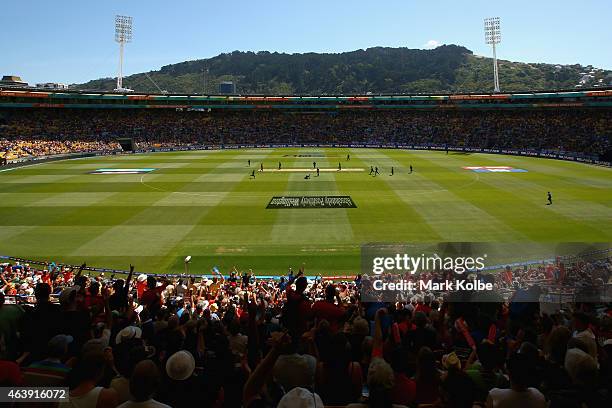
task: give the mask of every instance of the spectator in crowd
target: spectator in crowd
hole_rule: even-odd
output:
[[[0,360],[14,360],[17,358],[18,348],[18,340],[19,326],[25,310],[20,305],[9,305],[5,304],[5,294],[0,291]]]
[[[473,353],[467,364],[468,367],[466,372],[473,382],[476,390],[476,397],[481,401],[485,399],[491,389],[496,387],[501,388],[507,388],[509,384],[505,376],[497,370],[498,361],[501,359],[495,345],[486,340],[477,346],[476,353]],[[473,364],[470,362],[477,358]]]
[[[143,360],[134,367],[129,383],[129,389],[132,396],[130,400],[119,405],[119,408],[171,408],[170,406],[157,401],[153,397],[157,391],[161,382],[160,373],[155,363],[150,360]]]
[[[339,296],[335,285],[330,284],[325,287],[325,299],[317,301],[313,304],[311,309],[314,317],[321,320],[325,320],[329,323],[331,332],[336,333],[339,329],[341,321],[346,312],[342,309],[341,302],[336,303],[336,298]]]
[[[85,408],[113,408],[117,406],[117,396],[115,391],[98,385],[104,374],[106,363],[105,355],[101,352],[93,352],[82,355],[79,359],[71,373],[69,381],[71,384],[69,396],[69,401],[60,402],[59,408],[70,408],[74,407]]]
[[[37,361],[41,358],[48,343],[52,337],[60,333],[60,328],[59,324],[61,317],[59,306],[50,301],[51,288],[49,284],[44,282],[39,282],[35,287],[34,291],[36,300],[34,307],[30,307],[26,309],[27,314],[25,320],[24,336],[25,350],[27,355],[22,356],[22,360]]]
[[[599,156],[610,150],[611,121],[610,110],[586,109],[494,109],[412,110],[334,111],[319,115],[292,113],[251,111],[218,111],[207,113],[166,109],[46,109],[1,109],[5,123],[0,128],[0,153],[9,160],[78,152],[111,152],[120,150],[116,138],[132,138],[140,149],[229,144],[328,143],[409,144],[423,146],[452,146],[461,147],[532,150],[547,153],[565,153],[572,152],[589,156]]]
[[[542,315],[536,308],[513,307],[520,301],[512,293],[493,304],[452,304],[444,293],[418,293],[419,298],[385,302],[364,302],[356,282],[306,278],[303,268],[284,284],[274,279],[251,279],[241,284],[222,277],[190,280],[177,296],[178,279],[145,277],[120,283],[113,277],[83,275],[81,270],[46,264],[39,269],[27,263],[7,262],[1,266],[0,275],[5,283],[0,294],[0,329],[3,358],[0,362],[0,385],[69,386],[70,401],[59,404],[63,407],[167,406],[176,407],[278,407],[338,405],[352,407],[381,407],[428,406],[467,408],[473,403],[495,407],[539,407],[548,402],[552,408],[583,406],[590,408],[603,407],[610,397],[611,305],[575,302],[564,306],[567,310]],[[518,286],[501,275],[492,279],[499,290],[523,290],[555,281],[553,270],[561,267],[560,261],[549,265],[529,265],[512,271]],[[597,260],[563,264],[565,283],[595,284],[592,274],[607,282],[612,278],[612,256]],[[148,290],[137,296],[138,283],[149,280]],[[365,275],[359,284],[367,294],[369,282]],[[440,279],[433,270],[427,277]],[[520,314],[526,310],[531,320]]]
[[[530,370],[534,369],[533,362],[530,362],[527,356],[517,353],[510,357],[508,364],[508,369],[511,388],[505,389],[493,388],[489,393],[486,404],[487,408],[505,408],[518,407],[533,408],[546,407],[546,403],[544,395],[535,388],[528,387],[528,378],[530,378]]]
[[[71,367],[65,363],[68,355],[68,346],[74,339],[70,336],[59,334],[49,340],[47,347],[47,357],[40,361],[35,361],[23,370],[25,377],[25,381],[28,386],[43,386],[54,385],[61,386],[66,383],[68,373],[71,371]]]

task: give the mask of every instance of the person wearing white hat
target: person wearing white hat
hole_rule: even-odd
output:
[[[123,329],[116,335],[115,342],[116,344],[120,344],[124,341],[127,341],[133,339],[140,339],[142,336],[142,331],[139,327],[133,326],[128,326]]]
[[[147,287],[147,275],[145,274],[142,274],[138,275],[136,284],[137,294],[139,300],[142,296]]]
[[[279,408],[323,408],[324,406],[323,402],[319,396],[319,395],[304,388],[296,387],[284,395],[279,402],[277,406]]]
[[[195,360],[192,354],[188,351],[182,350],[171,355],[166,361],[165,368],[167,380],[159,396],[159,400],[173,407],[188,407],[215,406],[219,403],[219,399],[222,395],[223,384],[218,372],[210,367],[210,375],[197,375],[195,372]],[[228,384],[225,384],[226,388],[226,393]],[[229,398],[226,394],[226,400]]]
[[[195,360],[192,354],[187,351],[183,350],[175,353],[169,357],[166,363],[166,372],[169,378],[176,381],[183,381],[191,377],[195,368]]]

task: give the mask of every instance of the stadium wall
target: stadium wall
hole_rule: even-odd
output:
[[[181,151],[214,150],[220,150],[225,149],[229,150],[247,148],[373,148],[440,151],[446,151],[447,147],[440,145],[418,145],[396,144],[242,144],[240,145],[206,145],[140,149],[136,149],[133,153],[147,153]],[[612,166],[611,162],[598,160],[597,158],[568,153],[559,153],[538,151],[522,149],[501,149],[458,147],[448,146],[448,150],[453,152],[478,153],[508,155],[544,158],[577,162],[608,167]],[[5,165],[0,167],[0,171],[8,169],[47,162],[107,155],[124,154],[123,150],[110,151],[88,152],[26,158],[12,161]]]
[[[415,145],[393,144],[244,144],[240,145],[209,145],[159,148],[141,149],[136,150],[137,153],[201,150],[233,149],[250,148],[368,148],[379,148],[392,149],[415,150],[446,151],[448,147],[440,145]],[[458,147],[450,147],[449,145],[448,150],[454,152],[496,154],[535,157],[571,161],[603,166],[609,167],[612,165],[610,162],[598,160],[597,158],[584,156],[570,153],[563,153],[545,152],[522,149],[501,149]]]

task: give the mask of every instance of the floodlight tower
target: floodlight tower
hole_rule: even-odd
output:
[[[493,50],[494,76],[494,92],[500,92],[498,66],[496,54],[496,45],[500,43],[501,39],[500,18],[498,17],[493,17],[491,18],[485,18],[484,20],[485,40],[486,44],[491,45]]]
[[[116,91],[125,91],[128,89],[124,89],[122,84],[123,76],[122,67],[123,69],[123,60],[124,48],[125,44],[132,41],[132,17],[119,15],[115,15],[115,40],[119,45],[120,54],[119,57],[119,70],[117,80],[117,87]]]

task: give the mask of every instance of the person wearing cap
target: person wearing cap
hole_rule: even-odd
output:
[[[71,369],[63,361],[66,357],[68,353],[68,346],[74,339],[70,336],[62,334],[58,334],[49,340],[47,347],[47,357],[43,360],[34,362],[23,370],[26,385],[31,386],[50,386],[65,385],[66,378]]]
[[[139,274],[137,278],[136,288],[137,290],[137,298],[140,299],[147,288],[147,275],[145,274]]]

